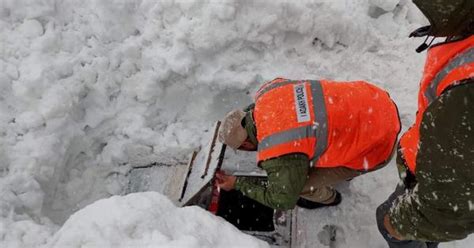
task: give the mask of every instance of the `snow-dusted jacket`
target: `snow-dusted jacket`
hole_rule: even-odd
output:
[[[334,82],[324,88],[326,95],[325,100],[331,113],[327,115],[329,126],[325,128],[329,135],[325,153],[330,151],[331,155],[324,155],[318,160],[316,167],[344,166],[364,170],[385,162],[390,157],[400,127],[396,108],[386,92],[364,82],[350,83],[338,83]],[[259,154],[259,166],[267,172],[268,178],[266,184],[247,178],[238,178],[235,187],[245,195],[263,204],[276,209],[290,209],[294,207],[305,184],[312,159],[314,160],[314,139],[306,144],[307,147],[301,150],[297,147],[285,146],[289,150],[278,151],[263,159],[267,154]],[[247,114],[245,121],[245,126],[250,139],[254,144],[258,145],[260,151],[265,150],[261,148],[264,144],[265,136],[265,125],[279,126],[282,120],[286,121],[282,111],[292,111],[294,119],[298,118],[294,112],[297,108],[294,103],[287,109],[277,106],[288,103],[274,103],[267,106],[257,100],[252,114]],[[289,92],[292,100],[297,88],[302,84],[306,86],[308,101],[313,101],[312,95],[307,93],[312,91],[309,81],[290,81],[278,79],[272,83],[281,83],[289,87]],[[308,108],[310,119],[307,123],[312,131],[315,120],[312,113],[314,107],[308,103]],[[278,118],[271,118],[265,119],[261,111],[275,114]],[[257,94],[257,98],[266,90],[260,90]],[[364,106],[359,108],[350,106],[357,104]],[[281,100],[279,96],[274,96],[277,101]],[[360,99],[365,95],[367,99]],[[384,113],[382,117],[379,112]],[[384,130],[375,130],[377,128]]]
[[[400,143],[402,147],[397,156],[397,163],[403,163],[416,173],[416,185],[398,198],[389,214],[391,223],[398,233],[406,239],[433,241],[439,242],[462,239],[474,232],[474,98],[473,47],[474,35],[461,41],[438,45],[429,49],[425,74],[420,88],[419,111],[417,115],[416,123],[402,139]],[[470,67],[463,67],[460,75],[452,75],[448,72],[459,67],[455,65],[460,55],[465,55],[469,55],[460,59],[461,64],[468,64]],[[440,72],[447,75],[440,76],[438,87],[432,87],[431,83],[436,81]],[[444,79],[450,77],[457,81],[453,83]],[[415,148],[409,143],[416,141]],[[461,47],[466,43],[468,47]],[[461,74],[468,71],[471,73]],[[464,49],[455,49],[460,47]]]
[[[258,149],[257,160],[259,162],[289,154],[299,153],[307,155],[314,163],[316,167],[324,167],[328,168],[342,166],[357,170],[370,170],[385,161],[393,151],[400,128],[400,124],[397,109],[387,92],[375,86],[363,81],[349,82],[336,82],[324,80],[313,81],[309,80],[290,80],[278,78],[260,87],[255,98],[255,106],[253,115],[257,131]]]
[[[400,144],[402,157],[411,172],[416,175],[416,158],[419,146],[421,124],[426,108],[439,96],[448,88],[474,76],[474,36],[463,40],[442,45],[430,48],[425,66],[424,73],[420,86],[418,98],[418,109],[415,124],[404,134],[400,140]]]

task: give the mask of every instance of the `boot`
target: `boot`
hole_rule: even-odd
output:
[[[342,200],[342,198],[341,194],[337,191],[334,192],[336,192],[336,196],[333,202],[325,204],[324,203],[320,203],[308,200],[301,197],[299,198],[297,202],[297,206],[308,209],[315,209],[325,207],[335,206],[339,204]]]

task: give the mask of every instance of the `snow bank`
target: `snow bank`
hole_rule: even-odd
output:
[[[229,0],[177,1],[129,0],[41,0],[0,0],[0,178],[0,247],[30,247],[45,243],[71,214],[99,199],[123,193],[131,161],[173,163],[185,160],[190,150],[208,141],[201,139],[214,122],[231,109],[249,104],[253,93],[262,82],[280,76],[297,79],[328,78],[338,80],[367,80],[387,89],[398,104],[405,127],[413,121],[416,108],[416,94],[424,56],[412,52],[421,40],[408,40],[405,35],[425,21],[409,0],[380,1],[376,0],[251,1]],[[397,175],[388,173],[376,180]],[[373,235],[379,237],[372,223]],[[29,235],[31,229],[38,235]],[[387,185],[388,192],[394,185]],[[101,231],[111,227],[104,225]]]
[[[73,214],[45,247],[140,247],[263,247],[269,247],[266,243],[248,235],[242,233],[236,228],[222,219],[218,218],[198,207],[177,208],[165,196],[152,192],[136,194],[130,194],[126,196],[116,196],[96,202]]]

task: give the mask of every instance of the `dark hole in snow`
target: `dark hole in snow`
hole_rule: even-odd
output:
[[[221,190],[218,206],[218,209],[216,215],[222,217],[239,229],[245,231],[274,231],[275,229],[273,221],[273,209],[257,202],[245,196],[239,191],[234,190],[230,191]]]

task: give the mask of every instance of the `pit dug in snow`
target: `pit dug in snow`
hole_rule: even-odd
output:
[[[148,166],[133,168],[128,175],[129,181],[127,193],[149,191],[156,191],[166,195],[178,206],[184,206],[197,205],[223,218],[240,230],[267,242],[275,247],[292,247],[292,230],[296,230],[296,219],[292,210],[286,211],[276,211],[245,196],[237,190],[227,191],[219,190],[215,185],[215,173],[222,167],[226,146],[217,140],[217,135],[221,122],[217,122],[209,138],[210,142],[205,148],[191,155],[188,163],[174,166],[164,166],[157,163]],[[260,177],[266,175],[257,175],[251,173],[247,175],[239,173],[239,177]]]

